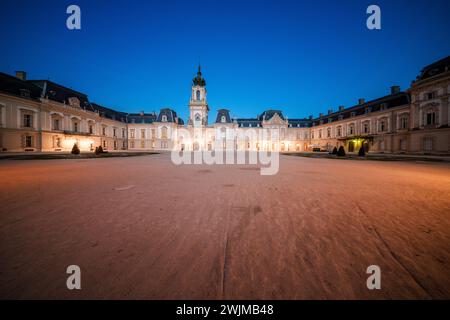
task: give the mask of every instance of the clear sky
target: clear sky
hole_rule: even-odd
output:
[[[2,42],[0,57],[0,71],[12,74],[16,70],[27,70],[29,79],[48,79],[87,94],[91,101],[126,112],[157,111],[162,107],[171,107],[186,120],[191,83],[200,60],[207,83],[208,99],[211,109],[210,121],[215,118],[215,111],[220,108],[229,108],[233,116],[254,117],[266,109],[282,109],[289,118],[298,118],[325,112],[331,107],[335,109],[340,105],[351,106],[361,97],[372,99],[388,94],[390,85],[398,84],[405,90],[423,67],[450,54],[450,0],[409,0],[367,1],[349,0],[279,1],[215,0],[176,1],[166,0],[150,1],[118,0],[26,1],[0,1],[0,34]],[[371,4],[380,5],[382,15],[382,30],[371,31],[366,28],[366,8]],[[71,31],[66,28],[66,7],[74,3],[81,7],[81,30]]]

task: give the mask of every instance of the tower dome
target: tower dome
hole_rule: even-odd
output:
[[[204,78],[203,79],[201,71],[201,67],[199,64],[197,75],[193,80],[193,84],[194,86],[198,86],[205,87],[206,86],[206,82]]]

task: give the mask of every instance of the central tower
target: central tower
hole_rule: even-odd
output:
[[[188,124],[197,127],[202,127],[207,126],[208,122],[208,114],[209,108],[206,97],[207,93],[206,88],[206,80],[202,77],[201,68],[199,64],[197,75],[192,82],[192,89],[191,96],[189,104],[190,111],[190,115]]]

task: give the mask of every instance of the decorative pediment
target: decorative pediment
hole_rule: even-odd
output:
[[[425,104],[421,106],[422,108],[435,107],[439,106],[440,104],[436,102],[432,102]]]
[[[71,97],[69,98],[68,99],[68,104],[73,107],[80,107],[80,100],[76,97]]]
[[[272,118],[264,122],[267,124],[276,125],[284,125],[287,123],[278,115],[280,114],[276,113],[272,116]]]

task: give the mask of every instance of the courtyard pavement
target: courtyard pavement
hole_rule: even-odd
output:
[[[140,157],[68,160],[3,160],[0,165],[0,298],[116,299],[315,299],[450,298],[450,163],[354,161],[281,156],[279,174],[272,176],[261,176],[258,166],[234,165],[172,165],[168,153]],[[81,290],[68,290],[66,269],[70,264],[81,267]],[[368,290],[366,268],[377,264],[381,269],[381,290]]]

